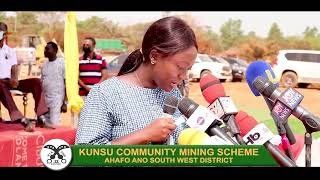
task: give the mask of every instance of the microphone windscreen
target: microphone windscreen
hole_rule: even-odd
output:
[[[183,130],[180,133],[180,134],[178,138],[178,144],[183,145],[188,145],[189,143],[190,140],[191,142],[191,139],[194,135],[195,134],[197,133],[197,129],[191,128],[187,128]]]
[[[253,117],[242,111],[239,111],[235,117],[236,123],[237,123],[240,130],[240,136],[242,137],[246,135],[249,131],[255,127],[258,123]]]
[[[212,74],[208,74],[200,79],[200,86],[202,93],[203,96],[207,102],[211,104],[213,102],[219,97],[225,96],[225,91],[223,86],[217,78],[213,75]]]
[[[178,105],[178,99],[174,96],[168,96],[164,101],[163,112],[168,114],[173,115],[175,112]]]
[[[187,97],[185,97],[181,99],[178,104],[178,108],[181,113],[187,118],[189,118],[195,111],[199,106],[198,104],[189,98]]]
[[[270,65],[266,62],[262,60],[257,60],[257,61],[250,63],[246,71],[246,79],[247,83],[250,88],[252,92],[255,96],[260,96],[260,94],[258,90],[253,86],[253,81],[259,76],[264,77],[262,78],[267,79],[269,80],[278,87],[279,87],[279,83],[275,81],[275,74]]]
[[[193,128],[187,128],[182,131],[181,132],[178,138],[178,144],[181,145],[201,145],[204,140],[210,137],[209,136],[209,135],[197,129]]]
[[[240,129],[240,136],[242,137],[246,135],[249,131],[255,127],[258,123],[253,117],[242,111],[240,111],[235,117],[235,119]],[[300,135],[295,135],[296,141],[297,142],[293,145],[291,145],[292,151],[295,158],[296,160],[304,147],[304,137]],[[278,149],[284,153],[285,153],[285,151],[282,146],[282,144],[280,144],[276,147],[280,148]]]
[[[190,145],[204,145],[205,143],[205,139],[206,141],[209,137],[209,135],[204,132],[203,132],[199,130],[198,130],[196,134],[194,135],[189,144]]]

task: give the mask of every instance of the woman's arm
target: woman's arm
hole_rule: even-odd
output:
[[[164,141],[175,128],[174,121],[170,118],[163,118],[155,119],[154,121],[144,128],[130,133],[117,139],[112,140],[112,136],[113,122],[114,117],[109,108],[113,106],[110,102],[110,99],[107,99],[100,89],[101,85],[96,85],[90,92],[87,97],[86,102],[81,112],[80,117],[79,125],[76,136],[76,144],[119,144],[124,145],[143,144],[147,144],[150,142],[160,142]]]
[[[100,89],[100,85],[96,85],[90,92],[87,97],[84,105],[82,109],[80,114],[79,125],[77,130],[76,139],[76,144],[110,144],[111,139],[112,127],[112,115],[109,109],[110,105],[109,100],[103,94]]]
[[[127,145],[147,144],[151,142],[162,142],[168,138],[170,133],[171,133],[176,129],[176,125],[174,125],[174,121],[170,118],[160,118],[156,119],[143,129],[135,131],[112,141],[112,144]]]

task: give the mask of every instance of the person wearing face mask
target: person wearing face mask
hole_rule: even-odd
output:
[[[87,95],[90,91],[93,85],[94,85],[103,81],[107,79],[107,64],[105,60],[103,60],[101,55],[97,54],[94,50],[96,42],[94,38],[90,37],[86,37],[83,43],[82,50],[83,50],[83,54],[80,58],[79,65],[79,86],[80,84],[79,95],[82,96],[87,96]]]
[[[46,126],[47,121],[44,115],[48,112],[48,110],[42,90],[41,80],[38,78],[33,78],[21,80],[18,80],[18,67],[16,55],[15,51],[7,45],[8,28],[6,24],[0,21],[0,101],[8,111],[10,116],[11,122],[17,122],[22,124],[27,132],[32,132],[37,124],[41,126]],[[16,105],[10,92],[12,89],[21,91],[27,93],[32,93],[35,103],[35,112],[38,118],[35,120],[27,118],[20,112]]]
[[[164,143],[171,134],[173,139],[176,144],[180,132],[188,126],[184,123],[178,125],[174,124],[174,119],[178,118],[181,114],[178,110],[174,113],[172,118],[163,117],[163,108],[165,97],[172,96],[181,99],[182,97],[177,86],[182,80],[186,78],[188,70],[191,68],[196,59],[198,48],[195,35],[192,29],[182,20],[176,17],[166,17],[155,22],[149,27],[144,36],[141,48],[134,51],[127,57],[117,76],[109,79],[93,87],[88,96],[80,114],[79,126],[77,130],[76,139],[76,144],[95,144],[122,145],[153,144]]]
[[[108,78],[107,75],[107,64],[105,60],[103,59],[101,55],[97,54],[94,50],[96,43],[95,39],[91,37],[86,37],[83,42],[82,48],[83,52],[83,54],[79,59],[79,78],[78,82],[79,86],[79,94],[83,99],[85,102],[86,97],[90,91],[93,86],[98,83],[102,82]],[[76,129],[78,125],[79,115],[79,114],[75,112],[71,111],[71,118],[73,121],[73,125]]]

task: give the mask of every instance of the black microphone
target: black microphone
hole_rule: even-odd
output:
[[[163,113],[161,117],[166,118],[172,118],[172,116],[175,112],[177,108],[178,104],[178,99],[174,96],[167,96],[164,101],[163,108]],[[169,145],[173,144],[174,141],[172,136],[170,134],[168,138],[166,141],[158,142],[153,142],[150,144],[157,145],[162,145],[164,144]]]
[[[258,76],[253,82],[253,86],[264,96],[268,98],[272,101],[274,102],[275,106],[273,109],[273,113],[281,112],[277,110],[281,108],[282,108],[284,103],[285,107],[284,111],[283,108],[280,115],[279,113],[279,117],[282,119],[286,119],[291,113],[300,120],[301,120],[304,125],[306,129],[309,133],[320,131],[320,119],[304,108],[300,105],[299,105],[303,97],[302,95],[295,90],[289,87],[286,91],[282,92],[271,82],[269,80],[262,78],[264,77]]]
[[[168,96],[164,101],[163,109],[164,117],[172,118],[172,116],[175,112],[177,108],[178,104],[178,99],[174,96]],[[170,135],[168,139],[167,140],[166,144],[168,145],[173,144],[173,139],[171,135]]]
[[[206,108],[202,106],[199,105],[192,100],[186,97],[184,97],[184,98],[180,100],[178,104],[178,108],[182,114],[188,118],[189,119],[185,122],[192,128],[194,128],[199,129],[206,132],[208,135],[212,136],[216,135],[218,136],[231,145],[238,145],[238,143],[231,138],[226,132],[222,130],[219,126],[222,125],[222,120],[221,120],[213,113]]]
[[[170,115],[173,115],[175,112],[177,108],[178,104],[178,99],[174,96],[169,96],[164,100],[163,113]]]

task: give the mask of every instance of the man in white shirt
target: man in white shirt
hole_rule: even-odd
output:
[[[60,116],[62,112],[66,111],[67,106],[66,102],[65,87],[65,68],[64,59],[57,57],[58,47],[56,43],[52,42],[48,42],[46,46],[44,51],[44,55],[48,58],[43,64],[41,73],[42,85],[44,92],[47,105],[49,109],[49,113],[45,115],[49,126],[50,125],[54,125],[52,126],[60,125]]]
[[[0,21],[0,101],[6,108],[9,112],[11,122],[21,122],[24,127],[26,131],[30,132],[34,130],[35,122],[31,122],[33,121],[24,117],[17,107],[11,95],[10,90],[13,89],[28,93],[32,93],[35,101],[35,111],[37,115],[37,121],[40,125],[44,125],[46,120],[44,114],[48,112],[48,110],[42,90],[41,81],[39,78],[34,78],[22,80],[18,81],[18,73],[16,53],[13,49],[6,45],[5,41],[7,38],[8,29],[6,24]]]

